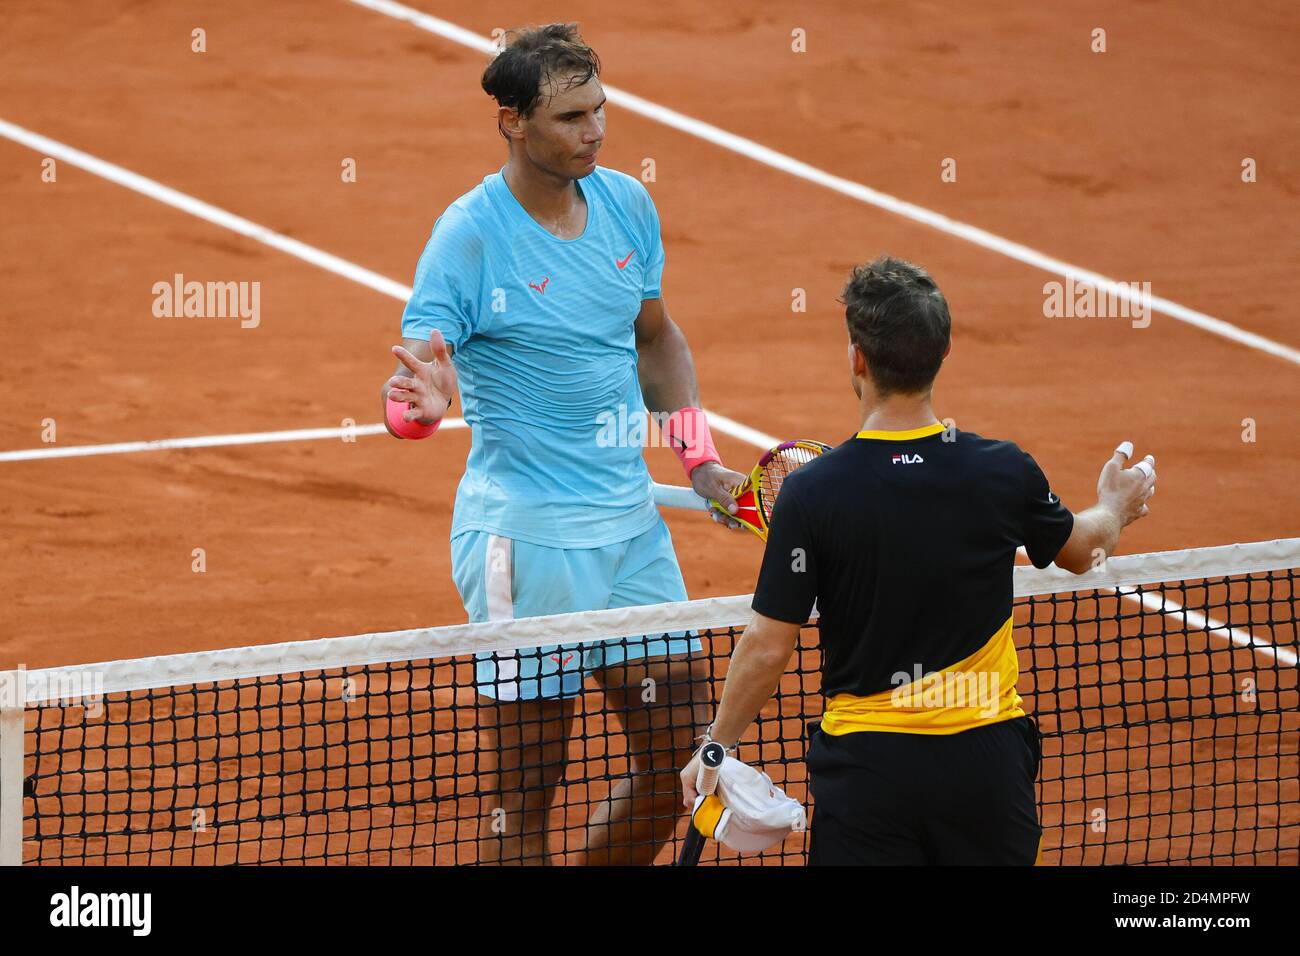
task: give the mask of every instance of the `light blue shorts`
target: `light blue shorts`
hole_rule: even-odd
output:
[[[464,532],[451,540],[453,577],[471,622],[495,621],[563,613],[683,601],[688,597],[666,525],[661,518],[653,528],[627,541],[592,549],[549,548],[480,531]],[[640,637],[616,638],[598,643],[558,645],[514,651],[480,653],[475,673],[479,691],[485,696],[504,701],[572,697],[581,693],[586,672],[635,659],[699,652],[702,642],[690,632],[678,631]]]

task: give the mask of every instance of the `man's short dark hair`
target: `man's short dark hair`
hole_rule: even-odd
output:
[[[931,386],[939,370],[950,341],[951,321],[947,302],[935,282],[923,268],[903,260],[882,255],[870,263],[854,268],[840,299],[846,307],[846,320],[851,340],[864,354],[871,378],[879,395],[923,392]]]
[[[544,88],[550,79],[572,74],[565,88],[579,87],[600,73],[600,62],[595,52],[582,40],[575,23],[556,23],[539,27],[507,31],[506,46],[491,62],[482,76],[482,87],[500,106],[517,110],[523,117],[531,117],[542,96]]]

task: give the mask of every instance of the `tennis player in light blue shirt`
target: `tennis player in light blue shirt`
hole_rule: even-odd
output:
[[[422,437],[434,430],[458,393],[473,441],[456,497],[451,536],[453,577],[472,622],[681,601],[687,597],[667,526],[655,507],[641,441],[609,426],[644,418],[647,407],[702,429],[678,450],[696,493],[731,507],[730,490],[744,477],[723,467],[706,432],[689,346],[664,306],[661,290],[664,254],[656,208],[640,180],[596,164],[606,131],[599,60],[569,24],[518,32],[484,72],[483,87],[498,102],[498,127],[508,146],[507,164],[449,206],[436,223],[417,267],[413,292],[403,315],[399,370],[382,389],[390,431],[397,437]],[[479,842],[479,862],[548,862],[547,817],[563,767],[576,698],[590,676],[624,725],[632,771],[591,814],[584,845],[569,862],[649,863],[673,832],[678,804],[676,771],[693,752],[701,701],[692,701],[691,687],[707,687],[708,673],[694,635],[675,633],[480,655],[476,676],[482,711],[478,747],[497,754],[501,769],[488,784]]]
[[[502,170],[450,205],[438,220],[417,268],[413,294],[403,315],[402,338],[425,341],[436,328],[454,352],[464,416],[473,431],[473,443],[457,496],[451,536],[483,530],[533,544],[569,548],[593,548],[629,540],[661,523],[640,445],[597,440],[610,411],[645,409],[637,371],[638,352],[634,327],[644,300],[659,300],[664,257],[658,218],[649,194],[637,179],[598,166],[575,185],[587,208],[585,228],[575,238],[560,238],[536,221],[513,195]]]

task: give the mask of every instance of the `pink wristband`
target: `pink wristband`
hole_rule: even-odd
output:
[[[426,438],[434,434],[440,428],[441,418],[430,425],[424,425],[418,421],[408,421],[403,418],[403,414],[411,407],[408,403],[396,401],[390,398],[386,400],[386,416],[389,427],[397,434],[406,439],[415,440]]]
[[[665,434],[678,457],[689,478],[694,469],[707,462],[721,462],[713,443],[706,416],[702,409],[694,407],[685,407],[668,416],[665,428]]]

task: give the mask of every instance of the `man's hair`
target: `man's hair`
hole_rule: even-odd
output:
[[[924,269],[904,260],[881,255],[871,263],[854,268],[839,300],[846,306],[846,320],[851,341],[864,353],[871,378],[879,395],[923,392],[931,386],[939,370],[950,341],[951,321],[947,302],[934,281]]]
[[[565,88],[579,87],[600,73],[600,62],[595,52],[583,42],[575,23],[556,23],[540,27],[508,31],[506,38],[507,44],[486,68],[481,81],[483,90],[495,99],[499,106],[517,110],[523,117],[530,117],[541,99],[545,86],[554,78],[572,74]]]

